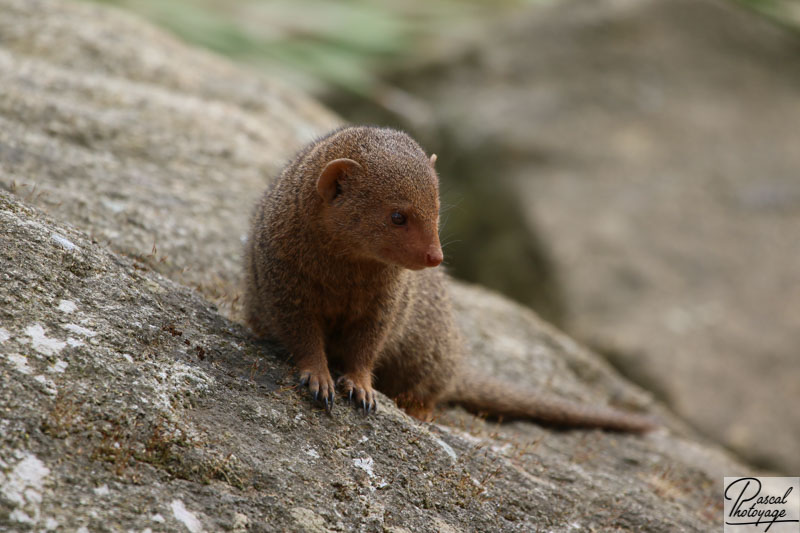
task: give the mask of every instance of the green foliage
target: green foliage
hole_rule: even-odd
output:
[[[800,29],[800,3],[796,0],[734,0],[774,20],[779,23],[787,26],[796,31]]]
[[[93,0],[101,3],[115,5],[138,13],[164,27],[187,42],[199,45],[290,80],[309,90],[321,90],[331,86],[360,94],[367,94],[376,87],[378,74],[409,57],[425,53],[434,37],[458,33],[467,21],[479,20],[483,16],[524,2],[524,0],[454,0],[393,2],[388,0],[351,0],[334,2],[327,0],[239,0],[235,2],[219,0]]]

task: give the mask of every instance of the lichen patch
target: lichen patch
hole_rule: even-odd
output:
[[[22,453],[20,459],[14,467],[6,473],[0,471],[0,496],[15,508],[8,516],[12,521],[32,525],[37,524],[40,520],[40,509],[44,484],[51,471],[33,454]]]
[[[63,236],[57,233],[53,232],[51,235],[51,239],[57,244],[64,249],[68,251],[72,251],[77,249],[78,247],[73,243]]]
[[[191,533],[199,533],[203,531],[202,524],[193,513],[186,509],[184,503],[180,500],[176,499],[171,502],[171,508],[176,519],[184,524]]]
[[[30,338],[30,342],[33,349],[42,354],[48,356],[54,355],[63,349],[66,345],[65,341],[60,341],[56,339],[47,337],[45,334],[44,328],[39,324],[35,324],[26,328],[25,332]]]
[[[63,299],[59,301],[58,310],[68,314],[73,312],[77,310],[77,307],[75,303],[69,300],[63,300]]]
[[[90,338],[96,336],[97,333],[87,328],[74,324],[67,324],[63,326],[63,327],[73,333],[86,337]]]
[[[5,357],[11,364],[17,372],[24,374],[31,374],[32,370],[28,363],[28,358],[22,355],[18,354],[9,354],[5,356]]]

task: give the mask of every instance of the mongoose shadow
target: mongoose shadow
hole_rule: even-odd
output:
[[[333,407],[335,386],[331,370],[346,396],[368,414],[378,408],[373,386],[394,400],[399,406],[420,420],[430,420],[435,406],[447,402],[460,404],[469,410],[505,418],[527,418],[569,427],[586,426],[636,432],[651,430],[655,423],[645,416],[599,407],[577,404],[487,376],[464,363],[464,344],[455,323],[442,264],[443,254],[438,234],[440,204],[435,155],[428,156],[408,134],[387,128],[357,126],[338,129],[304,147],[274,181],[257,204],[245,250],[244,318],[256,335],[277,340],[291,353],[303,386],[307,386],[313,398],[329,410]]]

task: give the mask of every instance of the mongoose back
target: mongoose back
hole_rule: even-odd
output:
[[[335,385],[330,371],[339,372],[338,383],[349,399],[368,414],[378,408],[373,386],[395,400],[399,406],[418,419],[429,420],[437,402],[460,403],[470,410],[508,418],[533,418],[558,425],[599,427],[629,431],[645,431],[654,426],[648,418],[611,409],[584,406],[542,395],[486,377],[462,363],[463,344],[453,318],[444,272],[438,267],[444,258],[438,235],[439,213],[438,177],[434,169],[435,155],[429,157],[409,135],[392,129],[356,126],[339,129],[305,147],[282,171],[257,204],[245,250],[245,319],[256,335],[276,339],[288,349],[298,369],[301,384],[308,387],[313,398],[332,409]]]

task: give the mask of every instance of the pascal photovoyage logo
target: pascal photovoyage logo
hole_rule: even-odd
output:
[[[758,532],[781,533],[800,533],[800,477],[724,477],[724,533],[743,533]]]

